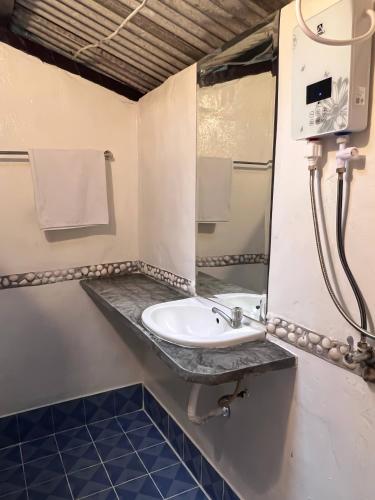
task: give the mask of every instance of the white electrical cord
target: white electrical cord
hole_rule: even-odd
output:
[[[92,49],[99,47],[104,43],[108,42],[116,36],[121,30],[146,4],[148,0],[143,0],[141,4],[123,20],[116,30],[109,35],[95,43],[89,44],[77,50],[74,55],[73,58],[75,61],[81,53],[87,50]]]
[[[321,44],[333,46],[343,46],[352,45],[356,43],[364,42],[373,36],[375,32],[375,12],[373,9],[369,9],[365,12],[370,18],[371,22],[371,26],[369,30],[364,34],[354,38],[345,40],[329,39],[323,37],[318,35],[309,29],[303,17],[301,3],[302,5],[302,0],[296,0],[296,14],[299,26],[306,35],[307,36],[314,41]]]

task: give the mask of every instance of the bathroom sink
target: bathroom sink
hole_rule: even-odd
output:
[[[265,317],[266,299],[266,295],[262,294],[248,293],[229,293],[225,294],[221,294],[215,295],[215,298],[222,304],[230,308],[237,307],[242,307],[244,315],[249,315],[256,318]]]
[[[147,329],[164,340],[186,347],[226,347],[246,342],[253,341],[265,338],[265,327],[244,317],[242,328],[233,329],[221,316],[212,312],[213,302],[199,297],[191,298],[157,304],[146,309],[142,315],[142,322]],[[229,309],[222,307],[223,312],[230,313]]]

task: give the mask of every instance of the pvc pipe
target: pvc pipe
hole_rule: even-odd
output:
[[[189,420],[196,424],[200,425],[204,423],[212,418],[223,415],[223,409],[220,407],[212,410],[205,415],[201,416],[197,416],[197,407],[200,391],[203,385],[199,384],[193,384],[190,395],[188,404],[188,408],[187,412]]]

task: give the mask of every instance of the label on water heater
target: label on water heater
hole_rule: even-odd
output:
[[[354,99],[355,104],[361,106],[365,106],[366,100],[366,88],[361,86],[358,86],[355,93],[355,101]]]

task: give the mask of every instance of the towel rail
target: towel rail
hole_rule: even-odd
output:
[[[27,151],[7,151],[3,150],[1,151],[0,152],[0,157],[5,156],[14,156],[21,157],[21,158],[17,158],[17,161],[25,161],[25,162],[29,161],[29,152]],[[106,160],[113,161],[114,157],[112,152],[108,150],[104,151],[104,156]],[[0,160],[4,161],[2,158]]]
[[[267,170],[268,168],[272,168],[273,164],[273,160],[270,160],[266,162],[239,161],[233,161],[233,167],[234,169],[243,170]]]

